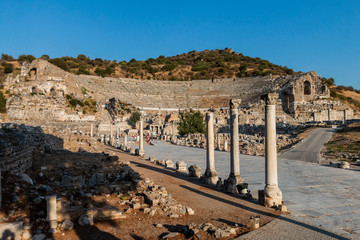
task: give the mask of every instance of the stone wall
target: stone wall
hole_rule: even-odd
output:
[[[53,149],[63,149],[63,140],[54,136],[46,134],[43,131],[40,127],[34,127],[9,123],[2,123],[0,131],[0,165],[2,171],[8,171],[17,174],[23,172],[27,169],[32,166],[33,159],[37,154],[52,150]]]

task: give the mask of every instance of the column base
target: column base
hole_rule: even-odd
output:
[[[244,179],[239,175],[241,174],[236,175],[230,174],[229,178],[226,181],[225,179],[224,188],[225,192],[230,193],[237,193],[237,185],[243,183],[244,181]]]
[[[278,186],[265,186],[264,193],[264,205],[267,207],[276,207],[280,205],[282,205],[282,193]]]
[[[209,170],[207,168],[202,178],[206,184],[211,184],[216,185],[218,180],[219,180],[218,173],[214,170]]]
[[[145,155],[145,151],[143,150],[138,150],[138,154],[136,155],[140,155],[138,156],[143,157]]]

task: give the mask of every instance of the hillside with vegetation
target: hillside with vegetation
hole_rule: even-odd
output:
[[[291,75],[299,73],[285,66],[280,66],[263,59],[246,56],[240,53],[235,52],[231,49],[226,48],[221,50],[215,50],[193,51],[170,57],[160,56],[156,58],[150,58],[144,61],[133,59],[129,61],[105,60],[99,58],[91,59],[83,54],[80,54],[76,57],[69,57],[51,58],[47,55],[42,55],[41,58],[48,61],[66,71],[76,74],[95,75],[103,77],[116,77],[149,80],[161,80],[184,81],[207,79],[264,76],[271,74],[280,76]],[[6,74],[12,73],[16,74],[20,73],[21,65],[24,61],[31,62],[36,58],[31,55],[21,55],[16,59],[10,55],[2,53],[0,63],[0,112],[4,111],[4,105],[8,94],[2,90]],[[323,82],[330,88],[332,98],[348,104],[356,110],[360,111],[360,91],[352,88],[352,87],[336,86],[334,78],[322,78]]]
[[[128,61],[106,60],[99,58],[92,59],[82,54],[75,57],[50,58],[47,54],[40,57],[44,59],[66,71],[76,74],[80,74],[128,78],[143,79],[169,80],[182,81],[219,78],[227,78],[261,76],[272,74],[277,75],[291,75],[295,73],[292,69],[274,64],[266,60],[250,57],[226,48],[221,50],[192,51],[175,56],[168,57],[162,56],[155,58],[150,58],[144,61],[132,59]],[[30,62],[36,58],[31,55],[20,55],[18,59],[14,59],[11,55],[2,54],[2,62],[1,67],[3,72],[9,73],[19,68],[19,64],[25,61]]]

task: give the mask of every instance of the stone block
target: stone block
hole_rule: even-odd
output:
[[[176,164],[176,170],[179,172],[187,172],[187,164],[183,161],[177,161]]]
[[[23,227],[23,222],[15,222],[11,223],[6,223],[0,224],[0,233],[1,239],[11,239],[20,240],[22,235]]]
[[[202,174],[202,168],[201,170],[200,166],[196,165],[192,165],[188,168],[189,176],[191,177],[195,177],[200,178]]]
[[[173,168],[174,166],[174,164],[172,160],[168,159],[166,160],[165,161],[165,167],[169,168]]]

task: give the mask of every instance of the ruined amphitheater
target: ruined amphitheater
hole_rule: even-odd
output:
[[[90,133],[92,125],[94,134],[100,137],[105,135],[109,136],[113,124],[116,131],[124,131],[133,128],[128,122],[129,114],[115,114],[105,108],[111,98],[122,103],[127,103],[145,113],[145,128],[150,130],[155,136],[175,134],[177,129],[173,127],[173,123],[178,121],[180,112],[186,110],[199,110],[204,113],[210,108],[215,110],[215,126],[220,145],[224,150],[224,142],[229,136],[229,99],[241,99],[239,110],[239,118],[241,138],[246,146],[241,153],[248,154],[260,154],[264,150],[262,144],[264,139],[259,130],[264,127],[264,102],[261,98],[262,94],[276,91],[279,95],[276,112],[278,123],[279,142],[278,147],[290,146],[300,140],[293,137],[294,132],[301,130],[305,123],[340,122],[358,118],[357,114],[347,105],[330,99],[330,91],[321,81],[316,72],[303,73],[292,76],[273,76],[225,79],[182,81],[161,81],[129,79],[70,74],[42,59],[37,59],[30,64],[24,63],[19,75],[8,75],[5,84],[5,88],[10,94],[7,105],[6,121],[15,122],[32,122],[48,124],[52,122],[60,127],[66,127],[73,131],[75,130]],[[93,101],[95,109],[86,112],[79,106],[70,107],[68,96],[75,99]],[[188,139],[179,140],[179,144],[192,145],[205,145],[205,137],[189,136]]]
[[[129,162],[121,162],[116,152],[106,153],[110,149],[102,143],[117,147],[116,140],[123,139],[120,149],[135,154],[135,148],[126,144],[127,136],[138,132],[129,122],[130,112],[138,108],[142,113],[144,124],[137,125],[141,142],[143,128],[151,132],[153,136],[179,145],[229,151],[233,143],[239,144],[240,154],[265,155],[265,114],[269,105],[273,106],[277,131],[273,136],[277,141],[277,148],[281,151],[301,141],[297,134],[307,126],[314,124],[347,122],[360,117],[348,105],[330,99],[330,90],[322,83],[316,72],[303,73],[292,76],[273,76],[227,79],[196,80],[183,82],[142,80],[76,75],[66,72],[44,60],[37,59],[31,63],[24,63],[20,74],[7,76],[4,86],[9,95],[6,106],[7,113],[1,115],[1,169],[4,173],[4,192],[11,193],[3,197],[3,204],[10,206],[7,213],[0,218],[13,220],[5,228],[29,240],[32,234],[42,240],[50,233],[58,239],[68,239],[76,235],[64,236],[60,232],[73,229],[74,225],[91,226],[98,220],[120,221],[115,224],[123,224],[124,232],[135,239],[133,231],[135,221],[143,221],[141,231],[170,239],[173,235],[161,235],[163,225],[157,226],[156,221],[165,216],[175,226],[181,226],[184,236],[195,235],[199,238],[227,238],[237,236],[252,228],[226,222],[217,227],[210,223],[200,223],[216,214],[220,219],[224,210],[231,221],[245,223],[250,216],[255,225],[256,219],[248,211],[239,217],[231,208],[220,206],[216,211],[191,218],[194,214],[193,209],[180,203],[162,186],[149,179],[142,179],[139,173],[132,169]],[[214,125],[213,139],[199,133],[184,137],[178,136],[176,124],[179,120],[179,113],[188,110],[197,110],[208,115],[207,121]],[[245,192],[246,199],[252,197],[245,184],[237,189],[242,180],[237,179],[235,170],[233,182],[229,179],[223,183],[228,192]],[[261,209],[263,226],[280,213]],[[150,162],[174,168],[171,160],[156,160],[149,158]],[[194,178],[200,177],[201,173],[195,165],[188,169]],[[187,169],[183,162],[179,161],[176,165],[178,173]],[[217,185],[218,177],[210,171],[211,182]],[[130,106],[130,111],[119,111],[123,103]],[[243,200],[239,204],[254,208],[254,204]],[[80,228],[78,235],[85,236],[88,231]],[[71,100],[84,103],[88,104],[71,104]],[[192,219],[197,224],[187,222],[187,217]],[[266,192],[263,201],[270,201]],[[238,140],[233,140],[234,134],[239,134]],[[137,155],[142,155],[140,144]],[[94,235],[99,236],[105,233],[100,231]],[[112,208],[110,204],[117,204],[118,208]],[[186,202],[186,197],[176,196]],[[20,205],[25,198],[29,202]],[[280,199],[275,205],[282,206]],[[47,203],[46,214],[43,205]],[[156,167],[146,166],[150,170]],[[125,223],[121,222],[125,219],[130,219]],[[171,182],[169,175],[166,180]]]

